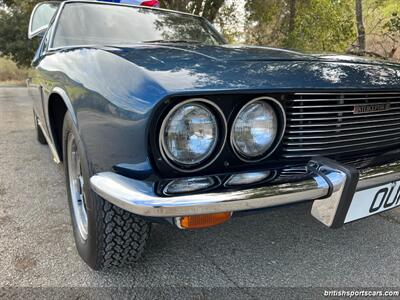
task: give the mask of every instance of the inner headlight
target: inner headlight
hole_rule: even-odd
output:
[[[273,107],[265,101],[261,100],[257,100],[249,103],[243,107],[234,121],[232,129],[231,138],[233,146],[238,153],[245,158],[254,159],[263,156],[268,151],[275,141],[278,131],[278,120],[277,115]]]
[[[167,116],[162,126],[160,135],[161,145],[168,159],[180,165],[187,166],[191,166],[199,164],[207,159],[213,152],[217,144],[219,132],[217,121],[215,115],[204,103],[194,101],[181,104],[174,108]]]

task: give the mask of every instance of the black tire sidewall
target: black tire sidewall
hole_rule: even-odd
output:
[[[69,112],[67,112],[64,119],[63,128],[63,156],[66,179],[66,183],[70,213],[73,227],[73,231],[77,249],[82,258],[92,269],[100,269],[99,260],[102,245],[99,245],[99,241],[101,241],[101,237],[97,236],[102,232],[102,228],[98,228],[104,225],[100,222],[95,221],[102,218],[97,215],[102,213],[102,210],[97,208],[104,200],[91,191],[90,184],[90,178],[92,175],[90,164],[87,158],[86,152],[78,131],[71,117]],[[73,135],[76,143],[81,162],[82,174],[84,181],[84,190],[87,208],[88,228],[88,235],[86,240],[82,239],[78,229],[73,210],[71,194],[69,186],[69,177],[68,164],[67,145],[69,133]]]

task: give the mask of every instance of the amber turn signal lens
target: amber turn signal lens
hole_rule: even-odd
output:
[[[206,228],[218,225],[223,223],[227,221],[231,218],[232,214],[231,212],[228,212],[224,213],[219,213],[215,214],[201,215],[181,217],[178,221],[178,226],[183,229],[197,229]]]

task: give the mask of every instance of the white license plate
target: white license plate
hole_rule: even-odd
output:
[[[400,181],[397,181],[377,187],[372,188],[356,192],[354,196],[349,209],[346,216],[345,223],[346,223],[363,218],[400,206]]]

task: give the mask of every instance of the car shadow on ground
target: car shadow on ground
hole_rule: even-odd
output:
[[[390,216],[377,216],[347,225],[339,229],[328,229],[310,216],[311,202],[290,207],[275,209],[251,216],[236,218],[221,226],[197,231],[182,231],[169,226],[154,225],[144,260],[135,267],[145,267],[148,262],[153,260],[162,261],[169,266],[174,265],[173,270],[188,269],[199,275],[199,268],[205,275],[213,267],[223,272],[225,276],[240,286],[260,286],[271,285],[282,286],[296,284],[313,286],[318,285],[323,286],[335,284],[342,285],[361,285],[380,281],[365,275],[369,271],[374,274],[387,273],[389,267],[395,270],[389,258],[395,259],[395,254],[383,249],[381,245],[398,244],[398,236],[392,226],[398,227],[398,221]],[[338,278],[331,272],[340,272]],[[391,214],[397,215],[399,211],[392,211]],[[196,268],[189,265],[197,264]]]

